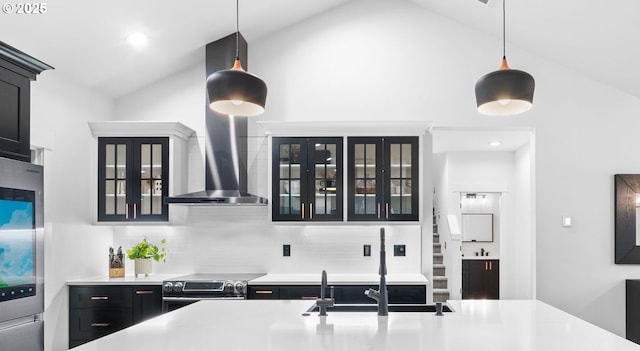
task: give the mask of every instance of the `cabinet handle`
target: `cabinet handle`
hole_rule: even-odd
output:
[[[147,295],[152,294],[155,292],[148,290],[138,290],[134,293],[137,295]]]
[[[310,220],[314,219],[313,218],[313,203],[311,203],[309,204],[310,212]]]
[[[319,297],[315,296],[302,296],[301,299],[304,300],[315,300]]]
[[[255,293],[258,294],[273,294],[273,291],[271,290],[256,290]]]
[[[493,262],[489,261],[489,270],[492,270],[492,263]]]
[[[137,219],[137,203],[134,203],[133,206],[134,215],[134,219]]]
[[[305,219],[305,208],[306,208],[304,203],[301,204],[302,210],[301,209],[302,219]]]
[[[488,263],[489,262],[485,261],[485,270],[488,270]]]
[[[99,300],[109,300],[109,297],[107,296],[91,296],[91,298],[90,299],[94,301]]]
[[[129,219],[129,216],[128,203],[125,203],[125,219]]]
[[[387,203],[385,203],[385,213],[386,219],[389,219],[389,204]]]
[[[91,323],[91,327],[109,327],[111,323]]]
[[[377,205],[377,218],[380,219],[380,208],[381,206],[379,202]]]

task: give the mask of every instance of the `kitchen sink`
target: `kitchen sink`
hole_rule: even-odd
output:
[[[399,304],[395,305],[388,305],[388,312],[411,312],[436,313],[436,306],[432,304],[429,305],[425,304]],[[327,308],[327,312],[377,312],[377,305],[373,304],[367,305],[346,305],[335,305]],[[442,308],[443,312],[454,312],[447,304],[443,304]],[[314,304],[306,312],[318,312],[318,307]]]

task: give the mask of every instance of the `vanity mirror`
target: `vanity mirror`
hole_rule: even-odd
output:
[[[640,224],[640,174],[617,174],[615,177],[615,264],[640,264],[640,229],[638,228]]]

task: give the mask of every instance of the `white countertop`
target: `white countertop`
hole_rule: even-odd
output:
[[[499,257],[497,256],[462,256],[462,260],[499,260]]]
[[[110,278],[107,276],[98,276],[86,278],[69,280],[67,281],[67,285],[161,285],[164,280],[170,279],[182,275],[180,274],[151,274],[147,277],[139,274],[137,278],[132,275],[127,275],[121,278]]]
[[[508,351],[521,350],[525,351],[608,350],[623,351],[640,349],[638,345],[539,301],[493,300],[464,300],[450,302],[455,312],[438,317],[431,313],[392,313],[387,317],[379,317],[374,313],[357,312],[329,313],[328,317],[319,317],[316,313],[306,316],[301,315],[312,303],[308,301],[260,300],[210,300],[199,302],[160,316],[78,347],[75,351],[111,351],[116,349],[165,351],[174,350],[225,350],[244,351],[267,350],[290,351],[309,350],[313,351],[410,350],[466,351],[475,350]]]
[[[249,285],[320,285],[321,277],[321,273],[316,274],[267,274],[259,278],[249,281]],[[378,274],[333,274],[327,271],[327,280],[329,285],[379,285],[380,278]],[[428,281],[425,276],[419,273],[407,273],[405,274],[386,274],[386,280],[387,284],[404,285],[426,285]]]

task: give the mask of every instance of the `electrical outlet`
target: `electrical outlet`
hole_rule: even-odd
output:
[[[405,245],[394,245],[394,256],[406,256],[406,249]]]
[[[284,257],[288,257],[291,256],[291,245],[288,244],[284,244],[283,247],[283,255]]]
[[[371,256],[371,245],[367,245],[369,244],[365,245],[364,244],[363,251],[363,255],[366,256]]]

